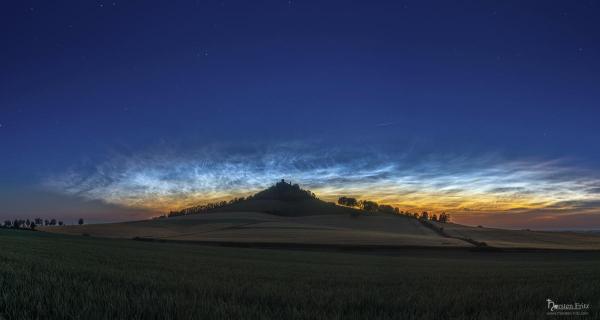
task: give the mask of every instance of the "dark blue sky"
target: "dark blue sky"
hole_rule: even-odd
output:
[[[375,154],[415,152],[412,161],[447,154],[475,157],[497,154],[508,160],[535,159],[539,161],[562,159],[592,172],[600,172],[600,21],[600,2],[590,1],[251,1],[13,1],[2,5],[0,24],[0,147],[0,190],[19,194],[24,198],[51,176],[84,167],[92,167],[110,160],[114,154],[162,153],[161,148],[177,149],[180,154],[210,145],[233,144],[242,149],[250,144],[318,143],[322,149],[334,146],[368,147]],[[15,200],[10,210],[20,207]]]

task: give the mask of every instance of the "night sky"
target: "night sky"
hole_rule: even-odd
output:
[[[401,210],[450,212],[456,222],[515,228],[564,229],[577,228],[600,229],[600,2],[596,1],[280,1],[5,1],[0,11],[0,218],[31,217],[56,217],[70,223],[80,217],[99,222],[139,219],[202,202],[247,195],[286,177],[329,201],[346,194],[399,206]]]

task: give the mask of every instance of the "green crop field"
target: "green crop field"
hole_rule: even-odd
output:
[[[360,253],[208,247],[192,244],[146,242],[63,235],[2,229],[0,235],[0,319],[200,319],[204,318],[275,319],[311,318],[316,319],[430,319],[453,318],[482,319],[547,319],[547,298],[562,303],[584,302],[591,304],[588,318],[600,318],[600,252],[552,252],[528,253],[472,252],[465,249],[413,249],[384,253]]]

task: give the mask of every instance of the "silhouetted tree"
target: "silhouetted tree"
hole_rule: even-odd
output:
[[[50,225],[55,226],[57,224],[57,220],[55,219],[51,219],[50,221]]]
[[[379,205],[378,210],[380,212],[385,213],[394,214],[394,211],[395,212],[393,207],[389,205]]]
[[[429,218],[429,213],[425,211],[421,213],[420,218],[420,219],[424,220],[428,220]]]
[[[367,200],[363,200],[359,201],[359,207],[364,210],[369,212],[373,212],[377,211],[379,206],[376,202]]]
[[[35,230],[36,228],[36,224],[32,221],[29,226],[29,227],[31,230]]]
[[[444,212],[442,212],[438,218],[438,222],[445,223],[449,222],[450,218],[449,214],[447,214]]]
[[[433,214],[431,218],[431,221],[433,221],[437,222],[438,220],[438,218],[436,214]]]
[[[78,223],[79,225],[83,225],[84,223],[84,219],[83,218],[79,218]]]
[[[338,200],[338,204],[345,206],[354,207],[358,206],[358,202],[356,198],[354,198],[342,196]]]
[[[12,221],[10,220],[5,220],[4,223],[4,227],[11,227],[12,225]]]

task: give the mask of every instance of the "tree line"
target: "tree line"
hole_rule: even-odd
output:
[[[228,201],[222,201],[204,204],[186,208],[176,211],[171,211],[165,215],[160,216],[156,218],[162,218],[180,216],[205,213],[209,212],[215,209],[217,209],[233,204],[241,202],[248,198],[242,197],[239,198],[234,198]]]
[[[63,226],[64,222],[60,220],[52,219],[48,219],[37,218],[33,219],[18,219],[10,220],[8,219],[4,221],[1,227],[5,228],[22,229],[26,229],[35,230],[37,226]],[[79,226],[84,224],[84,219],[79,217],[78,222]]]
[[[440,213],[439,215],[430,213],[426,211],[419,213],[415,212],[403,211],[396,207],[390,205],[378,204],[377,202],[369,200],[361,200],[351,197],[341,196],[336,203],[339,205],[360,209],[367,212],[374,212],[405,215],[416,219],[439,222],[445,223],[450,221],[450,215],[444,212]]]

